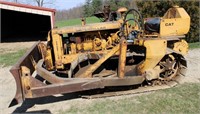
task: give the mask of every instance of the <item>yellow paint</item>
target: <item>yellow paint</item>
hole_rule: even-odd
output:
[[[186,55],[188,52],[188,44],[185,40],[181,40],[178,42],[174,43],[174,47],[173,50],[174,50],[181,53],[181,54]]]
[[[65,64],[71,63],[72,62],[78,58],[79,54],[66,54],[68,55],[63,55],[62,59],[62,63]]]
[[[31,76],[30,71],[30,69],[25,66],[21,66],[21,72],[22,76],[21,77],[22,87],[27,98],[31,98],[32,97],[32,93],[30,89],[31,89],[31,84],[29,75],[30,76]]]
[[[44,57],[45,63],[46,65],[48,70],[52,70],[54,67],[53,68],[53,63],[52,56],[51,49],[47,49],[45,59]]]
[[[74,33],[81,32],[85,32],[96,31],[94,30],[98,31],[105,30],[115,29],[119,29],[121,26],[121,25],[120,21],[115,21],[111,22],[98,23],[92,24],[87,24],[83,26],[81,25],[72,26],[60,28],[53,29],[52,32],[54,34],[61,34]]]
[[[187,34],[189,30],[190,26],[190,17],[184,9],[180,7],[176,6],[177,7],[170,8],[161,19],[160,28],[160,36],[167,36],[182,35]]]
[[[93,42],[84,42],[86,43],[82,43],[82,48],[84,51],[88,51],[93,49]]]
[[[102,64],[109,58],[113,55],[120,49],[120,45],[119,44],[117,45],[111,49],[108,53],[103,55],[103,57],[102,57],[92,65],[88,68],[87,69],[81,76],[83,78],[89,78],[87,77],[92,78],[92,73]]]
[[[157,40],[159,39],[155,40],[144,40],[144,47],[146,47],[146,57],[144,62],[138,66],[139,73],[142,74],[146,71],[150,69],[153,69],[164,56],[166,52],[167,42],[166,40],[161,39]]]
[[[64,67],[62,63],[63,49],[62,39],[60,35],[56,34],[54,34],[52,35],[53,39],[52,37],[53,42],[51,43],[53,43],[53,47],[55,60],[55,65],[57,69],[63,69],[63,67]]]

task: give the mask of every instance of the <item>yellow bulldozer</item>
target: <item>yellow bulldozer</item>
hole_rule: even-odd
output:
[[[61,28],[55,28],[49,31],[48,35],[47,42],[43,43],[39,41],[12,67],[10,71],[16,80],[16,85],[17,89],[16,94],[10,105],[12,106],[23,101],[28,98],[34,98],[60,94],[87,91],[99,91],[94,94],[83,94],[82,97],[89,98],[107,97],[108,96],[129,94],[141,92],[150,91],[172,87],[178,83],[180,79],[184,76],[187,66],[184,56],[188,51],[188,44],[184,39],[190,28],[190,17],[182,7],[176,6],[171,8],[161,17],[143,19],[140,13],[134,9],[127,10],[126,8],[121,8],[114,12],[108,11],[110,12],[105,11],[94,15],[103,20],[100,23],[88,24],[82,18],[82,24],[75,26],[69,26]]]

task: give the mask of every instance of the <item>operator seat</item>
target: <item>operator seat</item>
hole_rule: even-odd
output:
[[[145,31],[151,32],[149,33],[155,32],[159,33],[160,31],[160,19],[158,16],[157,18],[153,18],[149,19],[145,22]]]

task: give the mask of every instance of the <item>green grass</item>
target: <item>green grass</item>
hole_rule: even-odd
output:
[[[61,21],[57,21],[56,24],[57,27],[71,26],[76,25],[81,25],[81,18],[76,18],[78,19],[72,19]],[[101,21],[97,18],[93,16],[94,17],[90,17],[86,18],[86,22],[87,24],[92,23],[96,23]]]
[[[196,48],[200,48],[200,42],[196,42],[194,43],[189,43],[189,48],[192,49]]]
[[[59,21],[56,22],[56,26],[59,27],[70,26],[77,25],[81,25],[81,18],[76,18],[78,19],[71,19],[67,20]],[[87,17],[86,20],[86,24],[95,23],[101,22],[100,21],[97,17],[93,16],[91,17]],[[131,18],[133,16],[129,14],[127,18]],[[130,23],[132,23],[131,20]]]
[[[90,104],[87,104],[87,102],[77,103],[72,105],[70,109],[66,110],[62,110],[59,112],[64,113],[86,113],[84,114],[91,113],[100,113],[105,114],[103,113],[116,114],[123,114],[125,113],[130,114],[134,113],[141,114],[190,114],[199,114],[200,112],[200,84],[198,83],[185,83],[187,84],[180,85],[176,87],[168,89],[158,91],[147,94],[144,94],[139,96],[125,97],[121,99],[110,99],[96,100]]]
[[[24,50],[20,50],[16,52],[12,52],[8,53],[0,54],[0,65],[1,65],[5,67],[6,66],[10,66],[15,64],[19,59],[20,58],[24,55],[27,49],[22,49]]]

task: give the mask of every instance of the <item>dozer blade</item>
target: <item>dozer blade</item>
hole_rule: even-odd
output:
[[[109,76],[105,78],[62,78],[57,76],[44,68],[43,69],[44,60],[42,59],[42,55],[39,48],[40,42],[36,42],[32,47],[17,63],[17,64],[12,67],[10,71],[14,77],[16,84],[17,89],[16,94],[14,98],[9,106],[10,107],[22,102],[27,98],[35,98],[53,95],[58,94],[69,93],[81,91],[91,90],[96,89],[100,89],[111,86],[113,87],[116,86],[125,86],[141,84],[144,80],[144,76],[127,76],[123,78],[120,78],[114,75],[111,79]],[[49,84],[45,83],[44,81],[47,81],[51,83]],[[83,77],[85,76],[80,76]]]
[[[40,52],[38,48],[38,44],[41,42],[38,42],[36,43],[28,50],[24,56],[20,58],[20,59],[10,70],[10,71],[12,74],[16,82],[16,87],[17,89],[16,94],[14,98],[9,106],[9,107],[17,104],[24,101],[25,99],[25,95],[23,94],[25,94],[22,87],[21,76],[21,66],[25,66],[29,68],[31,73],[33,73],[35,69],[30,58],[32,58],[33,57],[36,62],[40,60],[42,57]]]

